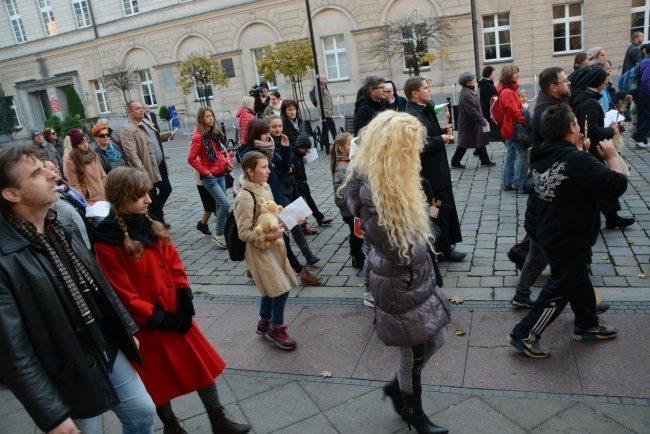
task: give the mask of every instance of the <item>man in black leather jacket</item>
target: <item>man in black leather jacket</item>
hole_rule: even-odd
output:
[[[129,361],[142,364],[133,335],[138,329],[101,272],[72,222],[63,218],[59,221],[50,206],[59,196],[56,186],[58,175],[46,169],[29,147],[15,146],[2,151],[0,158],[0,345],[0,374],[7,386],[22,403],[40,430],[55,433],[99,432],[98,416],[117,405],[116,413],[129,432],[152,432],[155,407],[144,386]]]

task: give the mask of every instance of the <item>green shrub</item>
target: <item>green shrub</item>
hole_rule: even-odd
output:
[[[62,135],[65,136],[66,132],[73,128],[79,129],[87,133],[86,129],[82,122],[81,122],[80,118],[70,113],[68,113],[65,117],[62,123],[61,122]]]
[[[85,110],[82,102],[73,85],[71,85],[66,87],[67,109],[68,113],[72,114],[81,119],[85,119],[86,117]]]
[[[56,131],[58,136],[62,136],[63,135],[61,134],[66,132],[62,130],[62,122],[58,115],[52,115],[49,119],[44,122],[44,129],[48,128],[52,128]]]
[[[159,118],[168,121],[170,120],[170,114],[168,108],[164,105],[162,105],[159,110]]]

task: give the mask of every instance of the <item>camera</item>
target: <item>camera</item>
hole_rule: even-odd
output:
[[[263,87],[257,84],[254,84],[251,88],[249,92],[249,96],[257,97],[261,97],[262,93]]]

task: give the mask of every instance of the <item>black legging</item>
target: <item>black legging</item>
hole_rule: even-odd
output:
[[[421,371],[424,365],[430,358],[446,341],[446,331],[444,327],[426,342],[410,347],[400,347],[400,358],[397,375],[400,390],[405,393],[410,394],[417,393],[421,388]]]
[[[290,239],[285,231],[283,234],[283,238],[286,247],[287,257],[292,268],[296,273],[300,273],[304,267],[298,260],[292,250],[290,246]]]
[[[363,255],[362,244],[363,246],[363,240],[355,235],[354,230],[354,216],[349,216],[347,217],[342,217],[343,221],[347,224],[350,230],[349,240],[350,252],[350,256],[357,257]]]
[[[319,222],[325,218],[324,214],[320,212],[312,197],[308,184],[304,182],[297,183],[298,190],[300,194],[306,202],[311,210],[314,217]]]

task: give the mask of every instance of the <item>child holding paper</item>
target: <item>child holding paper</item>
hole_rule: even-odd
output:
[[[249,150],[242,159],[243,174],[239,177],[242,188],[249,191],[240,191],[234,203],[234,211],[237,223],[239,238],[247,244],[244,256],[252,276],[262,296],[260,307],[260,313],[256,333],[273,342],[283,350],[292,350],[296,348],[296,342],[287,334],[284,322],[284,309],[291,285],[296,285],[297,282],[287,258],[285,245],[266,247],[265,242],[282,238],[284,229],[282,225],[277,231],[267,234],[256,235],[253,230],[260,213],[256,200],[261,197],[267,200],[273,200],[273,195],[267,181],[270,173],[269,162],[264,153]]]

